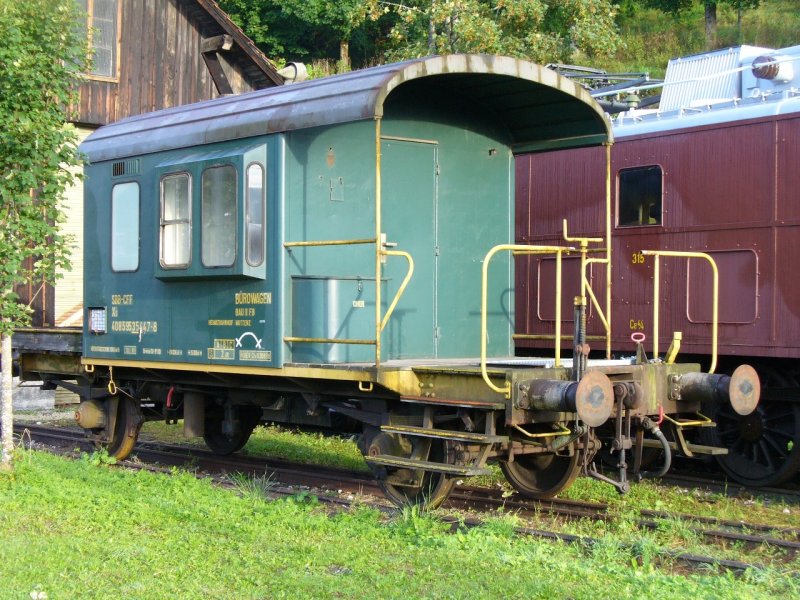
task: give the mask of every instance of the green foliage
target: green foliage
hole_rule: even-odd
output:
[[[273,60],[348,59],[347,52],[353,55],[358,66],[433,54],[446,54],[460,52],[482,52],[511,55],[546,62],[571,59],[576,56],[596,56],[614,51],[620,43],[614,20],[615,10],[611,0],[410,0],[397,2],[386,0],[221,0],[220,5]]]
[[[276,486],[276,483],[273,478],[272,474],[266,474],[259,476],[253,476],[237,472],[229,475],[230,480],[234,486],[243,496],[259,500],[264,500],[268,499]]]
[[[707,43],[704,22],[706,0],[480,0],[378,0],[334,2],[330,0],[221,0],[220,4],[272,59],[280,63],[290,60],[306,60],[313,77],[329,75],[350,68],[340,61],[343,51],[348,51],[356,68],[435,53],[482,52],[510,55],[542,63],[571,62],[619,72],[646,71],[657,77],[663,75],[668,59],[705,50]],[[800,18],[796,0],[719,0],[713,3],[717,17],[716,48],[745,43],[778,48],[796,44]]]
[[[28,312],[12,291],[15,284],[34,279],[54,280],[57,268],[67,267],[67,240],[57,229],[63,217],[59,204],[65,190],[76,177],[67,168],[79,164],[76,135],[72,127],[67,125],[66,108],[75,102],[75,85],[79,73],[86,70],[87,51],[85,38],[75,24],[80,20],[74,0],[27,0],[23,2],[0,2],[0,113],[0,288],[4,292],[0,296],[0,331],[6,333],[28,320]]]
[[[681,598],[788,598],[797,596],[796,562],[750,572],[739,578],[710,571],[700,575],[666,567],[654,558],[659,549],[646,542],[622,548],[613,538],[590,548],[508,536],[503,526],[480,527],[451,536],[447,525],[426,514],[410,510],[403,515],[388,517],[375,509],[363,508],[332,514],[318,506],[293,501],[258,502],[185,473],[169,475],[98,468],[33,451],[31,461],[20,463],[14,480],[0,481],[0,598],[29,598],[32,591],[53,598],[145,598],[149,599],[274,598],[584,598],[622,597],[664,599]]]
[[[624,0],[620,6],[618,19],[621,37],[624,41],[615,54],[598,58],[589,65],[614,72],[645,71],[656,77],[663,77],[668,60],[672,58],[704,51],[706,47],[706,34],[704,24],[704,3],[700,0],[686,1],[683,10],[668,12],[653,7],[651,0]],[[717,31],[715,47],[720,48],[743,44],[779,48],[797,44],[800,27],[800,13],[797,9],[797,0],[761,0],[756,7],[755,2],[742,5],[741,19],[734,0],[719,3],[717,15]]]
[[[90,453],[82,452],[80,456],[83,463],[96,467],[113,465],[117,463],[117,459],[113,456],[109,455],[107,450],[104,448]]]
[[[579,56],[594,56],[614,51],[620,43],[614,20],[615,10],[609,0],[451,0],[443,1],[417,0],[398,4],[381,0],[371,0],[373,20],[390,12],[395,15],[394,24],[389,33],[387,58],[395,60],[432,54],[444,54],[467,52],[502,54],[543,62],[564,61]]]
[[[327,58],[338,58],[354,36],[360,38],[360,46],[366,41],[357,33],[371,28],[363,27],[366,15],[365,3],[360,0],[220,0],[219,4],[231,17],[259,46],[269,56],[278,62]],[[366,44],[371,45],[371,40]]]

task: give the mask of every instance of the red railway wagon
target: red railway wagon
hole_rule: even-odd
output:
[[[696,442],[726,446],[729,454],[717,456],[722,468],[734,479],[750,485],[775,485],[793,478],[800,468],[800,286],[796,261],[800,255],[800,46],[778,50],[744,46],[670,61],[658,109],[633,109],[614,117],[615,144],[610,148],[588,148],[519,156],[516,162],[516,242],[528,244],[564,243],[565,218],[569,236],[600,237],[606,191],[596,185],[606,174],[613,229],[611,309],[602,306],[608,274],[603,266],[589,263],[585,273],[600,303],[588,309],[589,344],[594,352],[607,349],[617,355],[635,353],[640,339],[650,359],[661,359],[679,331],[685,339],[679,351],[716,364],[720,373],[745,359],[757,368],[765,388],[758,410],[744,419],[723,408],[698,417],[694,431],[678,426],[673,431],[677,445],[694,434]],[[520,354],[545,348],[555,334],[553,289],[557,272],[553,258],[518,257],[516,289],[516,345]],[[662,256],[657,262],[648,251],[690,250],[707,255],[694,258]],[[579,253],[563,260],[563,280],[579,273],[581,261]],[[716,310],[718,326],[716,362],[713,337],[708,334]],[[562,315],[570,315],[574,289],[563,297]],[[610,345],[605,342],[606,328],[599,308],[610,315]],[[714,309],[714,268],[706,256],[712,259],[718,273],[718,301]],[[717,431],[702,426],[707,417],[717,422]],[[607,250],[590,246],[588,255]]]

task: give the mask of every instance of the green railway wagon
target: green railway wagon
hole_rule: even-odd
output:
[[[141,115],[99,129],[81,145],[87,156],[85,208],[85,320],[81,360],[23,356],[23,372],[80,392],[79,424],[118,457],[131,452],[144,419],[183,420],[187,435],[202,435],[211,449],[223,454],[241,449],[255,426],[264,420],[360,429],[365,457],[393,501],[442,502],[456,478],[485,472],[487,461],[498,461],[511,482],[526,496],[552,496],[566,487],[580,471],[604,478],[591,464],[603,442],[621,457],[617,488],[627,490],[625,453],[655,442],[669,455],[676,443],[689,450],[684,439],[669,443],[649,416],[666,413],[688,424],[702,399],[717,398],[747,412],[758,402],[758,379],[746,368],[729,378],[699,373],[699,366],[643,358],[590,360],[582,326],[588,300],[610,320],[610,276],[604,297],[584,284],[574,314],[561,314],[560,286],[539,292],[555,306],[554,348],[560,348],[562,323],[571,329],[576,348],[571,358],[519,359],[513,355],[515,254],[550,254],[559,281],[562,256],[580,254],[582,264],[610,265],[607,236],[597,258],[588,248],[596,240],[568,238],[564,246],[514,246],[513,241],[514,154],[611,143],[611,134],[601,109],[582,88],[541,66],[503,57],[459,55],[421,59]]]

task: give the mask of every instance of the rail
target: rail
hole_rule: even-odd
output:
[[[495,385],[489,377],[487,367],[487,338],[488,270],[491,259],[499,252],[511,252],[524,255],[543,254],[556,254],[556,282],[555,289],[556,293],[555,308],[555,366],[560,367],[561,329],[561,300],[562,254],[575,250],[570,247],[525,245],[513,244],[503,244],[493,247],[484,258],[482,268],[481,301],[481,355],[480,360],[481,374],[488,387],[494,391],[503,394],[506,398],[510,397],[511,388],[509,382],[502,388]]]
[[[399,256],[405,258],[408,264],[408,270],[382,320],[380,324],[379,332],[383,332],[400,298],[403,294],[409,282],[413,275],[414,269],[414,262],[412,256],[408,253],[404,251],[394,250],[381,250],[382,256]]]
[[[357,239],[319,240],[286,242],[282,245],[288,250],[297,247],[305,247],[303,248],[355,245],[376,244],[376,238],[359,238]],[[283,338],[285,343],[314,343],[337,344],[366,345],[376,345],[376,340],[362,339],[338,338],[318,338],[306,337],[288,336]]]
[[[336,344],[365,345],[378,345],[377,340],[387,325],[391,316],[413,275],[414,269],[414,262],[412,256],[405,251],[380,249],[379,256],[397,256],[405,258],[408,264],[408,270],[405,276],[384,316],[376,326],[376,339],[328,338],[321,338],[290,336],[284,337],[284,343],[313,343]],[[285,242],[284,247],[288,249],[299,247],[318,247],[375,244],[376,238],[361,238],[357,239],[329,240]]]
[[[314,241],[306,241],[286,242],[283,244],[285,248],[302,247],[310,247],[333,246],[348,245],[371,244],[376,244],[376,238],[362,238],[360,239],[326,240]]]
[[[567,220],[563,218],[563,239],[568,242],[577,242],[581,258],[581,284],[580,295],[583,300],[588,296],[594,307],[604,329],[605,335],[601,337],[606,340],[606,350],[607,358],[610,358],[610,342],[611,338],[610,309],[611,304],[610,289],[611,273],[610,248],[609,239],[587,237],[569,236]],[[587,277],[587,268],[593,264],[605,265],[607,270],[606,285],[606,309],[609,315],[601,307]],[[601,243],[606,241],[606,258],[587,258],[589,243]]]
[[[718,339],[718,290],[719,282],[718,269],[714,260],[710,255],[700,252],[657,250],[643,250],[644,255],[654,257],[654,287],[653,310],[653,359],[658,358],[659,334],[659,313],[660,307],[659,303],[660,287],[660,257],[699,258],[706,260],[711,266],[713,275],[712,282],[712,354],[711,363],[708,373],[714,373],[717,363]]]
[[[583,340],[605,340],[606,359],[610,359],[612,355],[611,349],[612,264],[611,257],[612,251],[611,230],[611,144],[607,143],[605,147],[605,238],[578,237],[568,235],[567,219],[563,219],[563,239],[567,242],[578,242],[581,255],[581,298],[585,299],[588,295],[602,323],[605,332],[604,336],[585,336]],[[589,283],[586,273],[587,267],[592,264],[604,264],[606,271],[605,298],[605,312],[601,307]],[[555,336],[531,334],[513,334],[512,339],[547,340],[552,340]],[[588,258],[588,253],[605,253],[605,258],[600,259]],[[604,243],[605,248],[589,248],[589,243]],[[572,339],[566,336],[562,339]]]

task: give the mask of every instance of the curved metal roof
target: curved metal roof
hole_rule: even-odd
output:
[[[467,98],[478,107],[494,113],[506,126],[512,137],[515,150],[522,151],[592,145],[611,140],[610,127],[601,108],[583,88],[549,69],[523,60],[485,55],[448,55],[423,58],[356,71],[345,74],[177,107],[133,117],[102,127],[85,140],[80,148],[92,162],[96,162],[265,134],[382,117],[386,100],[393,90],[407,82],[418,79],[422,85],[439,85],[461,98]]]

